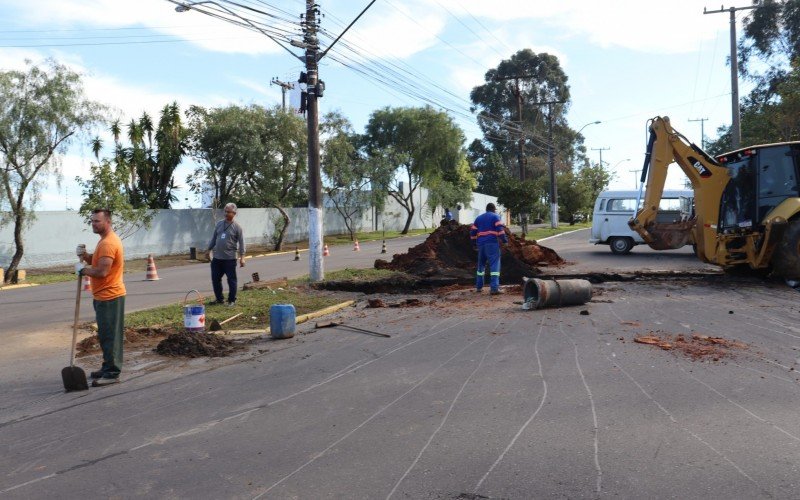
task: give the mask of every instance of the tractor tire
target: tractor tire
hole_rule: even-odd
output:
[[[790,222],[788,227],[785,232],[782,240],[777,246],[775,250],[771,261],[773,270],[773,274],[787,279],[794,280],[800,279],[800,220],[795,220]]]
[[[613,254],[622,255],[630,253],[630,252],[634,245],[633,239],[629,237],[614,237],[609,240],[609,245]]]

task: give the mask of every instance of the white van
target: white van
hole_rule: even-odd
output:
[[[640,235],[629,228],[628,222],[634,215],[638,191],[605,191],[600,193],[595,203],[594,208],[590,243],[597,244],[608,244],[612,252],[616,254],[627,254],[636,245],[644,243]],[[662,223],[676,222],[686,220],[692,216],[693,190],[664,190],[655,222]]]

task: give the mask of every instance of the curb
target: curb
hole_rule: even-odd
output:
[[[296,324],[301,324],[308,321],[340,310],[355,304],[356,300],[350,300],[327,307],[320,310],[305,314],[296,317]],[[234,330],[220,332],[224,335],[238,335],[269,334],[271,328],[267,327],[264,329]]]
[[[9,290],[20,288],[24,288],[38,286],[40,285],[37,283],[28,283],[26,284],[19,284],[3,286],[0,286],[0,291]]]

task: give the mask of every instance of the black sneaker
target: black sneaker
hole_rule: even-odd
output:
[[[99,379],[103,377],[104,373],[102,370],[97,370],[99,371],[92,371],[90,374],[90,378],[93,379]]]
[[[104,377],[97,379],[92,382],[92,387],[100,387],[118,383],[120,381],[118,377],[112,377],[104,376]]]

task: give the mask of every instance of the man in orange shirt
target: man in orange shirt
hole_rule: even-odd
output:
[[[93,303],[98,327],[98,337],[103,355],[102,370],[91,372],[92,386],[97,387],[119,382],[123,356],[124,307],[126,291],[123,281],[124,261],[122,242],[112,228],[111,212],[106,209],[97,209],[92,212],[91,223],[93,232],[101,237],[93,254],[86,253],[83,245],[79,246],[77,252],[81,260],[76,266],[76,272],[80,275],[89,276],[94,299]],[[90,263],[90,266],[85,266],[83,262]]]

